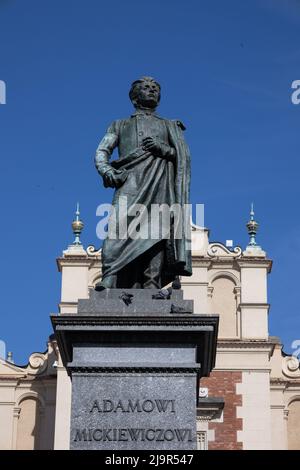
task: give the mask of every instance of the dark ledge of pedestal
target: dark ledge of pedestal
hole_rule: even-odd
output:
[[[195,373],[196,369],[200,376],[208,376],[215,363],[216,345],[218,325],[218,316],[211,314],[193,314],[193,300],[184,300],[182,290],[172,290],[168,299],[157,299],[153,298],[159,291],[155,289],[109,289],[98,292],[90,290],[89,299],[80,299],[78,303],[78,314],[52,316],[51,318],[59,346],[63,362],[70,376],[79,372],[113,373],[118,372],[141,373],[150,372],[160,373],[166,371],[177,373]],[[119,361],[112,362],[110,357],[108,363],[101,361],[97,363],[77,362],[73,357],[75,345],[100,345],[107,348],[117,345],[121,349],[135,347],[143,349],[148,347],[171,348],[177,345],[187,349],[192,347],[196,353],[189,364],[172,360],[157,364],[153,361],[144,358],[141,362],[138,357],[133,361]],[[124,293],[130,301],[128,305],[124,302]]]

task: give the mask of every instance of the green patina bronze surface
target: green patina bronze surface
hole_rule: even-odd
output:
[[[173,280],[180,275],[188,276],[192,274],[189,238],[190,222],[187,214],[184,210],[180,221],[182,238],[177,240],[174,236],[174,228],[171,221],[171,229],[166,240],[162,237],[151,238],[151,221],[151,211],[151,204],[167,204],[170,208],[174,203],[183,208],[189,201],[190,179],[190,154],[183,135],[184,126],[180,121],[164,119],[157,115],[155,111],[160,99],[160,85],[151,77],[144,77],[131,85],[130,96],[136,110],[129,118],[113,121],[97,148],[95,160],[96,167],[103,180],[104,186],[116,188],[112,203],[118,216],[116,231],[118,235],[121,217],[126,217],[126,227],[133,220],[133,216],[127,213],[120,213],[121,198],[126,198],[128,208],[135,204],[143,204],[147,209],[147,220],[140,221],[149,235],[146,239],[118,238],[114,239],[109,237],[104,240],[102,251],[102,280],[95,289],[120,287],[129,288],[160,288]],[[115,148],[118,148],[118,158],[110,162],[110,158]]]

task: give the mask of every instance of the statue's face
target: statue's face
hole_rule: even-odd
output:
[[[154,108],[158,105],[160,97],[160,91],[158,87],[155,83],[149,82],[143,82],[139,84],[136,99],[137,104],[143,106],[143,107]]]

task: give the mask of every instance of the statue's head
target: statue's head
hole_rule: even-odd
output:
[[[143,77],[137,80],[132,83],[131,88],[129,94],[130,99],[135,107],[141,106],[143,107],[155,109],[158,104],[160,100],[160,92],[161,88],[158,82],[153,79],[155,78],[149,77]]]

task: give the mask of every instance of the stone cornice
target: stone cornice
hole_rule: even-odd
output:
[[[199,267],[210,268],[218,266],[226,267],[230,268],[235,267],[239,269],[242,267],[249,267],[253,268],[258,267],[266,267],[270,273],[272,266],[272,260],[262,258],[250,257],[246,257],[240,254],[239,247],[235,247],[235,251],[228,250],[226,247],[219,243],[211,243],[209,246],[209,254],[202,255],[192,251],[192,263],[194,267]],[[79,266],[90,266],[94,264],[101,264],[101,250],[90,251],[92,247],[88,247],[86,252],[81,255],[79,254],[64,254],[64,256],[58,257],[56,261],[57,262],[58,270],[61,271],[61,268],[66,265]],[[214,247],[218,248],[215,254],[211,251]]]
[[[286,378],[277,378],[279,377],[273,378],[271,376],[270,381],[271,386],[274,385],[280,386],[280,385],[285,387],[288,381],[289,383],[290,379]]]
[[[234,269],[239,270],[239,267],[238,267],[236,258],[211,258],[210,261],[209,269],[213,269],[219,267],[223,269]]]
[[[272,264],[273,264],[272,260],[263,258],[247,257],[244,256],[238,259],[237,258],[237,263],[240,268],[265,268],[269,271],[267,272],[270,273],[272,268]]]
[[[268,303],[250,303],[244,302],[246,303],[240,303],[237,308],[239,310],[243,308],[253,309],[260,308],[267,308],[269,312],[270,306],[270,304]]]
[[[16,375],[0,375],[0,381],[4,381],[3,382],[7,381],[11,382],[13,381],[17,383],[20,379],[26,378],[26,375],[18,375],[16,372]],[[1,383],[1,387],[3,387],[6,385],[2,384]],[[11,385],[12,384],[7,385],[10,387]]]
[[[94,258],[87,257],[87,255],[83,256],[79,256],[61,257],[57,258],[56,261],[58,269],[60,273],[63,266],[68,266],[72,265],[74,267],[78,267],[85,266],[89,267],[95,262]]]
[[[275,343],[269,340],[253,339],[231,339],[221,338],[223,339],[218,339],[217,343],[218,347],[229,348],[227,347],[240,348],[253,348],[258,347],[267,348],[271,346],[273,347]]]
[[[140,317],[132,316],[117,316],[117,312],[115,317],[114,315],[104,317],[99,315],[94,315],[80,316],[80,326],[116,326],[120,327],[125,326],[169,326],[192,327],[190,326],[201,327],[208,331],[211,329],[209,322],[214,325],[219,316],[213,315],[206,315],[196,319],[197,315],[193,314],[177,315],[170,315],[165,317],[157,316],[138,316]],[[59,316],[59,321],[57,322],[57,316],[52,316],[52,320],[54,324],[58,323],[64,327],[69,326],[76,327],[79,323],[79,317],[77,314],[71,315],[64,314]]]
[[[205,256],[196,254],[194,254],[194,256],[192,252],[192,261],[193,266],[198,267],[204,267],[208,268],[211,264],[211,259]]]
[[[139,373],[145,374],[149,373],[168,374],[197,374],[201,369],[200,365],[197,367],[186,367],[178,365],[174,366],[160,366],[156,367],[152,365],[150,366],[145,365],[129,366],[102,365],[96,366],[74,366],[69,363],[68,368],[73,374],[94,373],[105,373],[103,374],[112,373],[116,373],[120,374],[125,373],[130,373],[134,374]]]
[[[206,282],[193,281],[187,280],[188,281],[181,280],[181,285],[183,286],[188,285],[188,286],[207,287],[209,286],[209,282],[208,281]]]
[[[286,385],[289,380],[289,379],[286,378],[270,377],[270,386],[281,390],[286,388]]]
[[[271,386],[282,386],[285,390],[290,389],[293,387],[296,387],[296,389],[299,389],[300,385],[300,378],[296,379],[285,377],[272,377],[271,376],[270,381]]]
[[[59,307],[63,306],[64,307],[72,307],[76,306],[77,308],[78,302],[78,301],[63,301],[59,303]]]
[[[215,363],[215,348],[218,324],[218,316],[214,315],[173,314],[146,316],[148,315],[120,315],[116,314],[104,316],[98,315],[68,315],[50,316],[58,343],[62,360],[64,365],[70,363],[70,367],[77,367],[79,364],[72,364],[72,345],[79,341],[83,344],[88,343],[100,343],[110,344],[114,342],[130,345],[134,343],[148,344],[150,336],[153,344],[168,344],[172,341],[194,345],[196,354],[194,366],[198,368],[201,363],[201,375],[208,375]],[[186,364],[171,364],[176,367],[185,368]],[[101,369],[110,367],[107,364],[98,365]],[[138,367],[145,368],[147,364],[137,364]],[[119,364],[110,364],[111,367],[119,367]],[[169,364],[163,364],[163,368],[169,368]],[[96,365],[87,363],[88,368]]]
[[[233,350],[239,350],[242,352],[246,350],[255,352],[262,351],[267,351],[270,357],[272,355],[276,344],[271,341],[266,341],[259,339],[243,339],[245,340],[237,339],[238,340],[230,339],[219,339],[217,342],[217,354],[227,351],[229,352]]]
[[[300,380],[299,378],[295,379],[291,378],[287,378],[287,387],[290,389],[295,386],[295,387],[299,388],[300,384]]]

